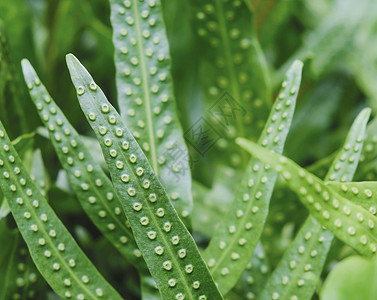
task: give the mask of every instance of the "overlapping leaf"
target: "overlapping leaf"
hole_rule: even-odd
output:
[[[268,264],[266,255],[263,248],[263,246],[260,242],[256,247],[253,255],[251,260],[247,265],[240,279],[240,284],[241,284],[245,299],[254,299],[258,298],[270,275],[270,270]]]
[[[270,197],[275,183],[276,175],[273,170],[264,167],[256,159],[252,159],[249,163],[240,187],[226,217],[220,224],[208,247],[204,253],[204,257],[221,291],[225,294],[235,285],[243,271],[244,267],[250,260],[262,232],[267,215]],[[273,108],[264,130],[259,140],[260,144],[281,153],[292,120],[296,99],[301,79],[302,62],[296,61],[287,73],[286,79],[283,83],[282,88]]]
[[[300,199],[314,217],[324,226],[328,229],[341,240],[352,247],[360,253],[367,256],[372,255],[377,251],[377,230],[375,226],[377,219],[362,207],[344,198],[318,178],[285,157],[272,152],[244,139],[240,138],[236,142],[260,160],[272,166],[285,179],[292,190],[299,192]]]
[[[12,53],[10,50],[4,24],[0,18],[0,96],[0,115],[3,121],[7,124],[11,123],[12,118],[15,118],[20,121],[15,124],[12,123],[11,131],[12,135],[19,135],[22,133],[26,133],[28,129],[25,112],[21,109],[22,105],[22,98],[24,89],[20,88],[20,84],[19,77],[12,59]],[[0,4],[0,9],[3,8],[5,12],[11,7],[4,4]],[[17,29],[13,28],[12,29],[17,31]]]
[[[131,133],[123,123],[118,114],[108,101],[103,93],[86,70],[73,55],[67,55],[67,62],[73,82],[76,88],[80,104],[99,141],[112,177],[114,186],[131,225],[137,243],[164,299],[205,299],[210,297],[214,299],[223,299],[212,278],[198,250],[194,241],[174,209],[165,191],[155,175],[151,166]]]
[[[7,199],[15,220],[22,235],[27,244],[34,262],[43,276],[56,293],[63,297],[74,297],[80,299],[96,299],[101,296],[113,299],[122,299],[116,291],[109,285],[84,254],[49,205],[26,171],[17,153],[14,149],[1,123],[0,125],[0,168],[2,172],[0,179],[0,186]]]
[[[339,183],[328,183],[329,188],[330,187],[345,198],[350,200],[354,203],[359,205],[363,207],[367,210],[373,215],[377,215],[377,202],[376,198],[377,190],[377,182],[373,181],[368,181],[366,182],[361,182]]]
[[[271,94],[269,78],[264,57],[255,34],[253,18],[254,17],[244,1],[221,1],[197,0],[191,1],[192,23],[197,36],[198,58],[195,62],[198,66],[199,72],[199,82],[202,87],[207,113],[206,120],[212,124],[208,129],[216,138],[222,137],[222,143],[217,143],[222,152],[227,149],[228,155],[217,156],[217,159],[221,159],[237,167],[243,167],[247,162],[247,156],[234,146],[233,141],[236,135],[256,138],[260,133],[266,121],[271,104]],[[201,147],[200,152],[205,152],[205,147]],[[196,122],[201,122],[198,116]]]
[[[80,203],[84,210],[98,228],[124,256],[129,262],[133,264],[142,272],[146,267],[139,250],[134,239],[131,229],[127,227],[124,213],[113,186],[111,182],[100,166],[97,160],[93,158],[85,144],[79,135],[50,96],[30,64],[27,60],[23,60],[22,65],[26,83],[29,87],[29,91],[32,99],[44,124],[49,131],[52,143],[63,167],[66,171],[69,181],[77,196]]]
[[[2,271],[0,274],[0,300],[19,299],[33,299],[44,298],[40,289],[41,281],[41,277],[32,260],[29,254],[26,246],[17,229],[13,229],[7,228],[5,222],[1,222],[0,227],[0,237],[2,245],[0,261],[0,268]],[[46,286],[45,281],[42,286]]]
[[[281,261],[269,279],[263,292],[260,299],[270,299],[278,296],[281,299],[290,299],[293,297],[300,299],[307,299],[311,298],[317,285],[329,250],[333,239],[333,234],[323,228],[321,224],[310,215],[286,251]],[[334,160],[325,179],[327,181],[351,181],[356,169],[362,149],[362,143],[370,113],[370,109],[366,109],[359,114],[348,135],[343,148]]]
[[[111,0],[111,21],[113,28],[113,40],[115,48],[115,57],[118,100],[121,115],[147,157],[155,173],[163,184],[180,216],[184,221],[186,225],[190,224],[189,218],[192,208],[191,181],[188,152],[183,139],[183,133],[176,115],[175,103],[170,72],[170,63],[169,48],[159,0],[138,1],[134,0]]]

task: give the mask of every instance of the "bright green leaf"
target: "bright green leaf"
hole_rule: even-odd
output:
[[[268,300],[279,294],[279,299],[291,299],[294,297],[298,299],[310,299],[312,296],[319,281],[322,270],[333,239],[333,234],[325,229],[310,215],[284,254],[283,258],[270,277],[260,298],[262,300]],[[334,181],[347,181],[351,180],[356,169],[362,149],[362,143],[370,113],[370,109],[365,109],[359,115],[354,122],[345,141],[344,148],[338,154],[334,160],[329,170],[325,180]],[[297,189],[296,193],[301,193]]]
[[[1,123],[0,124],[0,167],[3,171],[0,180],[0,186],[8,202],[15,220],[22,235],[27,244],[34,262],[43,276],[56,293],[63,297],[72,297],[92,299],[96,299],[100,296],[116,299],[122,299],[100,274],[81,250],[67,230],[56,215],[31,179],[9,139]]]
[[[200,254],[192,237],[183,224],[171,203],[166,192],[154,173],[152,168],[143,152],[130,132],[123,123],[120,117],[87,71],[71,53],[67,58],[67,62],[80,104],[99,141],[112,177],[114,186],[131,225],[137,243],[164,299],[205,299],[209,297],[213,299],[223,299],[212,278]]]
[[[124,256],[128,261],[136,266],[141,271],[145,270],[146,266],[141,257],[141,253],[136,244],[131,229],[126,227],[124,212],[116,194],[115,194],[113,185],[96,160],[91,155],[89,150],[79,135],[50,96],[30,64],[27,60],[23,60],[22,65],[26,83],[29,87],[29,91],[32,99],[44,124],[49,131],[52,143],[63,167],[66,171],[71,186],[75,192],[80,203],[84,210],[93,222],[98,228]]]
[[[220,223],[217,230],[204,254],[205,259],[222,293],[226,294],[237,282],[243,271],[245,265],[249,262],[263,230],[268,211],[269,202],[276,178],[275,172],[262,166],[256,159],[251,159],[241,184],[225,218]],[[282,85],[282,88],[272,110],[263,132],[258,142],[264,146],[279,152],[283,150],[285,139],[288,133],[293,115],[298,91],[301,80],[302,62],[296,61],[287,73],[286,78]]]
[[[369,259],[358,256],[353,256],[345,259],[338,264],[330,273],[327,278],[321,291],[321,300],[359,300],[361,299],[366,300],[372,300],[376,299],[377,289],[377,270],[376,257]]]
[[[121,0],[111,0],[111,21],[113,28],[113,40],[115,48],[115,56],[118,102],[122,119],[125,122],[147,157],[155,173],[164,186],[180,216],[187,226],[191,223],[188,218],[192,210],[191,179],[188,153],[183,138],[183,133],[177,118],[170,71],[170,64],[169,47],[165,31],[165,27],[161,12],[160,0],[140,1],[134,0],[125,2]]]
[[[237,143],[257,158],[272,167],[285,179],[292,190],[299,191],[300,200],[309,210],[312,215],[324,226],[328,229],[341,240],[352,247],[360,253],[368,256],[374,254],[377,250],[377,230],[374,225],[377,221],[376,217],[371,215],[368,211],[361,207],[344,198],[318,178],[304,169],[300,167],[292,161],[285,157],[272,152],[244,139],[238,138]]]

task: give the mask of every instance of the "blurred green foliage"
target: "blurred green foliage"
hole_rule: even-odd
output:
[[[237,76],[250,70],[246,88],[237,79],[231,88],[217,83],[218,69],[211,69],[216,63],[215,58],[222,55],[224,36],[219,38],[219,50],[213,48],[210,25],[205,36],[201,35],[202,24],[198,20],[198,10],[205,9],[214,1],[174,1],[162,0],[163,13],[170,46],[171,66],[178,116],[185,133],[201,118],[210,115],[210,107],[227,91],[245,110],[247,116],[256,112],[241,92],[250,88],[252,101],[262,99],[263,108],[258,118],[265,121],[270,107],[278,92],[284,73],[295,59],[303,59],[305,66],[295,114],[284,152],[289,157],[323,177],[337,149],[341,147],[351,123],[361,109],[367,106],[372,107],[372,117],[377,111],[377,2],[373,0],[284,0],[235,0],[231,3],[242,3],[242,14],[234,16],[242,21],[241,38],[251,41],[257,50],[248,52],[247,63],[232,63],[230,67]],[[30,60],[50,93],[80,134],[93,136],[77,102],[65,63],[65,55],[70,52],[75,54],[88,69],[113,105],[117,105],[113,44],[109,2],[105,0],[0,0],[0,118],[13,140],[32,132],[33,146],[28,142],[31,137],[25,137],[25,149],[41,148],[51,186],[48,193],[51,204],[90,259],[123,296],[133,299],[141,297],[136,268],[126,263],[94,226],[80,208],[62,170],[51,144],[40,131],[41,123],[32,105],[21,75],[20,60],[25,57]],[[246,154],[232,145],[232,140],[241,133],[239,128],[224,128],[216,122],[211,124],[222,137],[202,156],[189,144],[194,196],[194,236],[198,244],[204,248],[231,202],[235,187],[245,167]],[[262,239],[271,269],[275,267],[307,216],[307,212],[292,193],[278,181],[271,201],[270,212]],[[370,130],[355,178],[359,180],[377,180],[377,156],[375,152],[377,134]],[[0,238],[11,241],[0,254],[0,274],[5,263],[4,257],[23,254],[11,251],[21,243],[10,215],[0,221]],[[324,268],[324,276],[328,273],[335,262],[355,252],[337,240]],[[57,299],[42,278],[38,278],[32,297],[39,299]],[[247,126],[241,126],[245,132],[244,136],[256,140],[264,126],[253,119]],[[224,15],[211,19],[213,23],[232,20],[225,10]],[[347,270],[357,268],[358,264],[351,260],[341,267]],[[242,299],[242,293],[235,289],[230,295],[235,299]],[[236,55],[239,47],[232,43],[230,59]],[[31,261],[25,258],[28,270],[34,270]],[[234,75],[224,72],[222,76],[229,80]],[[217,86],[217,93],[210,93],[212,86]],[[328,295],[329,282],[325,287],[324,295]],[[368,268],[364,261],[360,267]]]

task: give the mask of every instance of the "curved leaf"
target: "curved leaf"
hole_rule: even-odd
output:
[[[172,89],[172,81],[170,73],[170,61],[169,48],[159,0],[140,1],[136,0],[111,0],[111,21],[113,28],[113,40],[115,48],[116,77],[120,114],[147,157],[156,175],[164,185],[179,214],[187,225],[191,224],[188,218],[192,210],[191,179],[188,153],[183,138],[183,133],[176,115],[175,101]]]
[[[309,210],[312,215],[324,226],[345,243],[349,245],[363,255],[373,255],[377,250],[377,229],[375,225],[377,222],[377,218],[361,207],[344,198],[317,177],[300,167],[292,161],[285,157],[272,152],[242,138],[238,138],[237,143],[260,160],[269,165],[283,176],[290,188],[295,191],[299,190],[299,196],[301,201]]]
[[[216,158],[234,166],[244,168],[248,162],[246,153],[235,146],[233,140],[237,135],[252,138],[257,138],[262,130],[268,115],[272,102],[270,82],[266,61],[255,33],[254,22],[254,16],[244,1],[200,0],[190,1],[193,28],[196,34],[197,55],[198,59],[193,61],[198,65],[198,80],[201,86],[208,113],[208,119],[222,138],[218,145],[220,154]]]
[[[234,200],[230,207],[225,219],[220,224],[208,247],[204,253],[204,257],[222,293],[226,294],[237,282],[252,255],[261,235],[268,212],[269,202],[276,178],[276,173],[270,169],[264,167],[255,159],[251,159],[248,165],[247,170]],[[288,133],[293,115],[298,91],[301,79],[302,62],[296,61],[288,72],[279,95],[275,103],[265,128],[259,140],[260,144],[278,152],[282,151],[286,137]]]
[[[348,199],[354,203],[363,207],[367,210],[373,215],[377,215],[377,201],[376,197],[377,193],[377,182],[373,181],[366,182],[361,182],[339,183],[332,182],[326,184],[333,189],[344,198]]]
[[[56,215],[31,179],[24,167],[17,153],[13,147],[1,123],[0,124],[0,169],[2,169],[2,176],[0,176],[0,186],[7,199],[15,220],[22,235],[28,246],[34,262],[43,276],[56,293],[63,297],[74,297],[80,299],[97,299],[101,297],[116,299],[122,299],[119,295],[100,274],[81,250],[67,230]]]
[[[265,284],[270,275],[270,271],[265,253],[262,244],[258,243],[256,247],[253,255],[249,263],[247,264],[245,269],[241,276],[240,281],[244,294],[245,299],[259,299],[259,295],[263,289]]]
[[[96,160],[92,156],[89,150],[79,135],[53,100],[48,93],[46,89],[40,81],[32,66],[27,60],[22,60],[22,67],[27,85],[32,88],[29,92],[43,123],[49,131],[51,141],[54,147],[60,161],[68,176],[68,179],[81,205],[86,213],[92,221],[103,234],[120,252],[128,261],[137,267],[139,271],[144,271],[146,267],[135,241],[131,229],[126,226],[124,212],[111,182]],[[39,81],[39,85],[32,84]]]
[[[95,83],[87,71],[71,53],[67,58],[67,62],[73,82],[76,88],[81,107],[85,114],[99,141],[112,177],[114,186],[131,225],[137,243],[164,299],[205,299],[209,297],[213,299],[222,299],[203,260],[192,237],[183,224],[169,200],[168,196],[154,173],[152,168],[143,152],[130,132],[121,120],[118,114],[108,101],[102,91]]]
[[[372,300],[376,299],[377,289],[377,275],[376,271],[377,269],[376,258],[369,259],[358,256],[353,256],[345,259],[338,264],[330,273],[327,278],[321,291],[321,300],[357,300],[361,299],[366,300]]]
[[[323,267],[333,239],[333,234],[322,227],[323,226],[310,215],[284,254],[283,258],[270,277],[260,298],[262,300],[266,300],[279,296],[279,299],[291,299],[294,297],[298,299],[310,299],[312,296],[318,283]],[[354,122],[346,139],[343,149],[338,154],[334,160],[329,170],[325,180],[337,180],[342,181],[351,180],[356,169],[362,149],[364,136],[371,109],[365,109],[359,115]]]

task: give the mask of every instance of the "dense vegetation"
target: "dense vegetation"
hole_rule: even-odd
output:
[[[0,0],[0,300],[19,299],[259,299],[263,300],[342,299],[375,299],[377,235],[377,121],[373,119],[377,109],[377,55],[375,44],[377,21],[377,2],[370,0],[353,1],[347,0],[202,0],[182,1],[150,0],[12,0]]]

